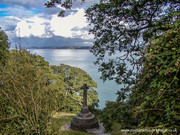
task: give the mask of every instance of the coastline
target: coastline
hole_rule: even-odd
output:
[[[74,46],[68,46],[70,47],[66,46],[62,46],[64,47],[27,47],[24,49],[89,49],[87,50],[91,49],[91,46],[81,46],[83,47],[77,46],[78,47]]]

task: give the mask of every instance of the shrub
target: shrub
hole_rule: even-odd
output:
[[[46,133],[46,128],[53,110],[53,106],[54,100],[52,92],[48,87],[51,76],[51,71],[49,66],[47,62],[46,62],[39,56],[32,55],[26,51],[11,51],[10,56],[5,66],[0,68],[0,90],[1,88],[0,95],[0,129],[2,133],[17,134],[27,134]]]

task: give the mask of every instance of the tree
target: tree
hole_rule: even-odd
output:
[[[52,77],[52,72],[48,63],[44,61],[43,57],[32,55],[28,52],[24,50],[11,50],[9,54],[9,58],[6,62],[5,66],[0,66],[0,89],[1,87],[0,94],[0,129],[2,134],[43,134],[47,133],[46,129],[51,116],[54,109],[54,104],[53,91],[49,87],[49,81]]]
[[[179,9],[179,0],[106,0],[87,9],[86,15],[93,27],[90,31],[95,37],[95,41],[91,51],[97,58],[96,63],[100,65],[99,69],[102,73],[102,79],[105,80],[107,79],[114,80],[119,84],[127,84],[125,88],[118,92],[118,98],[116,103],[107,103],[108,107],[112,106],[110,111],[106,108],[104,109],[108,114],[104,116],[109,116],[109,112],[120,108],[123,108],[122,105],[131,105],[130,110],[126,110],[129,116],[129,114],[135,115],[139,123],[138,127],[176,128],[179,127],[179,114],[179,99],[177,98],[179,95],[179,78],[180,80],[179,71],[179,21],[178,19],[180,14]],[[118,119],[120,123],[124,124],[123,120],[112,117],[117,123]],[[118,113],[124,115],[126,112],[117,112],[120,110],[117,110],[114,114]],[[108,54],[109,61],[104,60]],[[162,113],[159,117],[157,115],[157,111]],[[124,102],[120,101],[125,98]]]
[[[71,9],[73,5],[76,1],[77,0],[49,0],[47,1],[46,1],[45,5],[47,8],[56,7],[57,4],[61,6],[61,7],[66,9],[67,11],[67,9]],[[64,17],[65,11],[65,10],[61,10],[58,15],[59,16]],[[81,0],[82,3],[86,1],[85,0]]]
[[[4,66],[0,66],[0,129],[1,133],[6,134],[47,134],[47,128],[54,111],[58,111],[77,112],[81,110],[82,104],[82,96],[83,90],[79,89],[85,82],[90,88],[88,94],[88,101],[89,105],[91,105],[98,102],[98,94],[94,89],[97,85],[88,74],[84,71],[78,68],[73,67],[66,65],[55,66],[51,66],[40,56],[34,55],[25,50],[22,49],[18,50],[10,50],[8,59]]]
[[[0,63],[3,63],[4,64],[7,57],[8,53],[9,44],[7,35],[3,32],[3,29],[2,31],[0,27]]]
[[[87,99],[88,101],[88,105],[92,105],[98,102],[98,94],[96,90],[93,89],[97,87],[97,85],[87,73],[81,69],[80,68],[72,67],[68,65],[61,64],[60,66],[51,66],[51,67],[53,71],[55,77],[56,75],[56,81],[54,80],[55,82],[59,82],[57,81],[58,77],[60,79],[62,83],[61,84],[61,90],[63,86],[64,92],[64,98],[59,98],[58,102],[61,102],[61,107],[60,105],[59,110],[75,112],[79,112],[82,106],[83,96],[83,90],[80,88],[86,83],[89,87]],[[63,102],[61,101],[62,99],[63,101]]]
[[[179,1],[177,0],[121,0],[108,0],[104,1],[101,1],[100,4],[96,4],[86,10],[86,15],[93,27],[90,31],[95,37],[95,41],[93,46],[91,52],[97,57],[96,64],[99,64],[99,71],[103,72],[101,77],[104,81],[107,79],[113,79],[119,84],[135,84],[135,78],[134,76],[138,74],[138,69],[141,67],[137,67],[138,62],[139,64],[141,50],[148,44],[150,39],[155,36],[158,37],[162,35],[162,32],[168,30],[169,28],[164,26],[171,24],[178,18],[179,14]],[[70,9],[73,5],[75,1],[71,0],[67,0],[63,2],[60,0],[51,0],[46,3],[46,7],[54,7],[58,4],[67,9]],[[112,55],[117,54],[115,58],[110,58],[108,62],[104,62],[105,57],[107,54]],[[64,11],[59,14],[63,15]],[[81,1],[84,2],[84,0]]]
[[[171,24],[177,19],[179,7],[178,2],[173,0],[139,0],[135,1],[129,0],[112,0],[100,3],[93,6],[86,10],[86,16],[93,26],[93,27],[90,31],[95,37],[95,41],[91,51],[97,58],[96,63],[100,65],[99,71],[103,72],[102,73],[102,79],[113,79],[119,84],[135,84],[135,79],[133,76],[137,74],[138,64],[141,57],[139,56],[144,47],[148,44],[150,39],[155,36],[158,37],[162,35],[164,30],[165,31],[170,28],[164,26]],[[106,54],[112,55],[118,53],[118,57],[112,58],[107,62],[103,61]]]
[[[8,42],[8,38],[4,32],[0,30],[0,61],[0,126],[0,132],[3,134],[48,134],[47,128],[54,111],[68,111],[75,112],[79,111],[82,105],[82,91],[80,88],[85,82],[90,88],[88,92],[88,102],[90,106],[98,102],[98,94],[94,89],[97,85],[88,74],[84,71],[78,68],[67,66],[69,65],[52,66],[40,56],[35,55],[31,54],[27,51],[21,48],[18,50],[8,50],[9,43]]]
[[[178,19],[174,24],[169,26],[164,26],[170,28],[169,30],[163,33],[163,35],[156,39],[152,40],[150,44],[149,43],[144,53],[146,54],[145,60],[143,64],[143,69],[141,73],[138,78],[138,82],[135,86],[132,91],[131,99],[135,107],[136,115],[142,116],[139,124],[140,127],[155,127],[162,128],[179,129],[180,125],[179,123],[180,117],[179,113],[180,111],[180,104],[179,100],[180,92],[180,38],[180,20]]]
[[[145,128],[152,129],[150,128],[167,129],[178,130],[180,126],[179,123],[180,118],[179,116],[180,108],[180,104],[179,100],[180,92],[180,41],[179,43],[180,35],[180,23],[179,18],[175,23],[169,26],[165,26],[171,28],[162,34],[159,38],[153,39],[151,41],[144,50],[145,58],[143,62],[143,67],[137,78],[138,79],[137,84],[130,88],[131,94],[128,96],[122,92],[118,92],[118,99],[114,102],[108,102],[102,112],[102,116],[100,116],[106,128],[110,130],[114,123],[118,123],[120,128],[141,128]]]

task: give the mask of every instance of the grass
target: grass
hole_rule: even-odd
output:
[[[54,135],[93,135],[88,133],[77,131],[72,131],[74,130],[68,131],[62,131],[60,130],[63,125],[67,123],[71,122],[72,118],[76,115],[75,114],[60,112],[56,112],[58,113],[55,113],[51,119],[51,121],[49,125],[48,130],[49,134]]]

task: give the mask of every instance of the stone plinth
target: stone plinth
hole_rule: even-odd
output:
[[[82,107],[81,110],[81,112],[79,113],[72,119],[70,128],[74,130],[86,131],[86,129],[90,129],[97,128],[97,129],[99,128],[99,124],[98,121],[94,115],[90,112],[89,111],[88,107]]]
[[[108,134],[104,133],[105,129],[103,125],[104,124],[99,124],[99,128],[97,129],[98,128],[86,129],[85,132],[90,133],[97,135],[110,135],[112,134]],[[64,125],[61,127],[62,132],[63,131],[68,131],[73,130],[69,127],[71,127],[71,123],[68,123]]]

